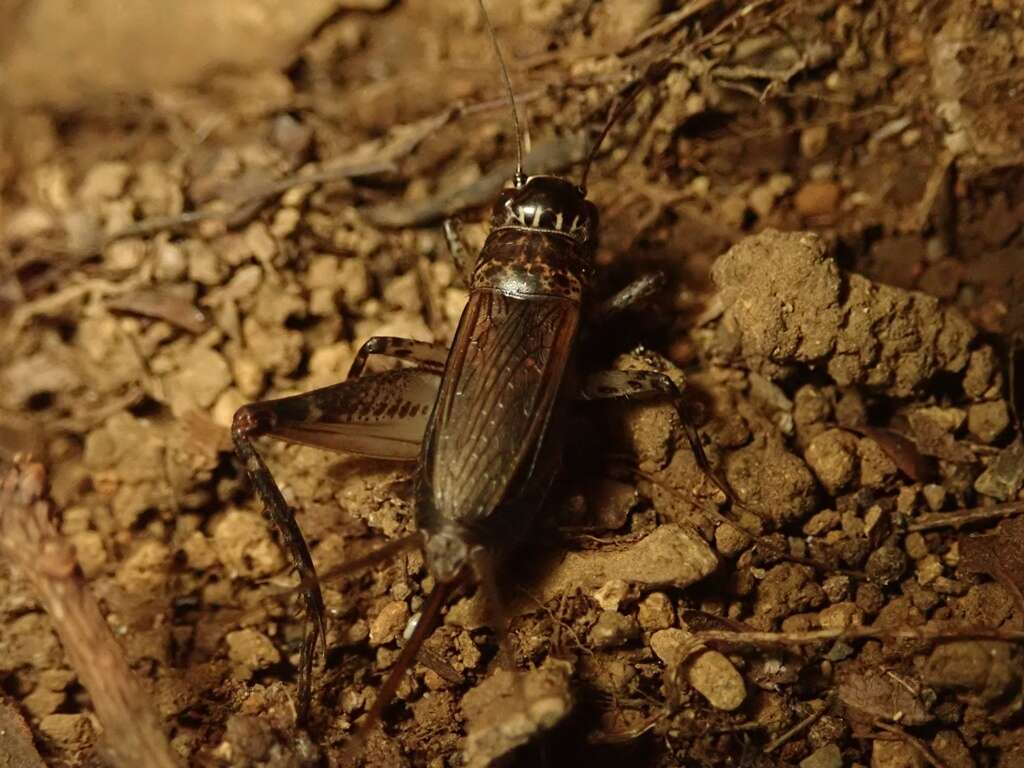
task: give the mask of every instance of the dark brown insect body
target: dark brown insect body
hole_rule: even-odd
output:
[[[566,398],[576,394],[575,349],[580,327],[581,306],[590,287],[597,221],[596,210],[579,188],[557,177],[534,177],[518,188],[506,190],[494,208],[491,232],[482,250],[473,275],[470,295],[451,348],[434,410],[426,430],[417,478],[416,505],[417,525],[425,533],[428,562],[436,578],[451,581],[476,550],[493,558],[517,544],[530,531],[530,522],[557,468]]]
[[[651,292],[659,281],[644,277],[596,307],[589,300],[597,244],[598,214],[582,186],[554,176],[524,177],[520,170],[493,207],[489,237],[469,271],[470,295],[450,350],[443,345],[386,337],[373,337],[360,349],[345,382],[302,395],[244,406],[236,414],[232,431],[236,449],[269,517],[281,532],[298,569],[309,620],[300,666],[299,715],[304,721],[310,703],[312,662],[317,639],[325,637],[323,600],[308,547],[280,491],[255,448],[254,438],[266,436],[328,449],[397,460],[416,460],[415,517],[418,531],[342,568],[346,572],[382,561],[406,547],[421,546],[436,584],[413,634],[403,648],[366,719],[363,732],[375,722],[436,621],[444,602],[458,585],[475,578],[490,599],[500,634],[505,627],[495,604],[494,568],[528,536],[560,463],[566,411],[573,400],[651,395],[680,395],[671,380],[657,372],[607,371],[581,377],[577,370],[577,350],[584,320],[605,318]],[[393,356],[415,365],[385,373],[363,374],[369,355]],[[445,227],[453,255],[467,268],[465,250],[452,229]],[[702,466],[707,467],[694,429],[686,432]]]

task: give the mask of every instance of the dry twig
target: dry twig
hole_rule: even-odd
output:
[[[152,703],[127,664],[124,654],[81,575],[73,550],[60,536],[50,519],[50,506],[45,495],[46,474],[42,465],[18,458],[0,487],[0,551],[31,583],[52,620],[72,666],[90,695],[98,718],[103,727],[109,761],[120,768],[147,766],[154,768],[173,768],[177,764]]]

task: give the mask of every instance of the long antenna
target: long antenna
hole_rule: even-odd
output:
[[[495,32],[483,0],[478,0],[485,24],[493,44],[494,50],[501,69],[510,105],[516,138],[516,170],[513,180],[515,186],[520,187],[524,184],[526,179],[523,170],[523,149],[521,127],[518,111],[508,69]]]
[[[609,111],[609,115],[598,137],[592,146],[585,163],[579,186],[582,190],[586,191],[586,182],[592,163],[610,130],[612,126],[616,121],[635,99],[642,89],[638,81],[634,81],[632,93],[624,98],[620,97],[616,99]]]

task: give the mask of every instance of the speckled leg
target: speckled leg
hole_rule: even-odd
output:
[[[597,325],[602,324],[616,315],[634,305],[648,298],[662,288],[665,283],[665,275],[661,272],[655,272],[642,276],[630,283],[620,290],[597,305],[593,311],[591,318],[591,322]]]
[[[466,287],[470,286],[476,259],[461,237],[460,226],[457,219],[446,219],[443,224],[444,233],[451,258],[460,272],[463,282]]]
[[[587,376],[579,393],[582,400],[643,398],[662,396],[670,398],[678,414],[688,442],[700,469],[723,493],[735,503],[740,503],[728,483],[715,472],[704,450],[700,434],[682,407],[682,394],[674,382],[666,375],[651,371],[626,371],[611,370],[593,373]]]
[[[240,408],[233,419],[232,435],[236,451],[257,494],[263,503],[265,514],[278,530],[289,555],[300,576],[300,590],[304,599],[307,621],[299,668],[298,712],[301,721],[305,721],[309,711],[313,660],[318,639],[325,642],[324,605],[318,579],[307,544],[297,523],[270,471],[256,449],[255,440],[259,437],[269,437],[331,450],[398,460],[412,460],[417,456],[440,381],[439,372],[421,368],[406,368],[365,376],[296,396],[249,404]]]
[[[348,374],[348,379],[353,379],[362,375],[370,355],[379,355],[414,362],[421,368],[442,372],[448,356],[448,347],[440,343],[434,343],[396,337],[374,336],[367,340],[358,351]]]
[[[300,656],[298,698],[298,720],[303,724],[308,717],[311,695],[313,658],[318,638],[325,643],[324,604],[314,565],[306,542],[296,521],[292,510],[287,504],[270,471],[254,447],[253,439],[261,434],[261,419],[253,417],[255,412],[243,408],[236,414],[232,428],[232,435],[237,453],[255,490],[263,502],[265,514],[279,531],[300,577],[306,616],[305,635]]]

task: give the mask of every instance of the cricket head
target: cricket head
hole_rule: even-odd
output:
[[[598,212],[596,206],[588,200],[583,188],[563,178],[542,175],[529,177],[524,182],[503,190],[493,208],[491,222],[492,230],[507,229],[558,233],[567,236],[589,251],[596,250],[598,227]]]
[[[441,583],[450,583],[458,577],[469,562],[470,556],[470,547],[464,536],[457,530],[453,528],[444,528],[429,535],[424,546],[425,556],[430,573]]]

